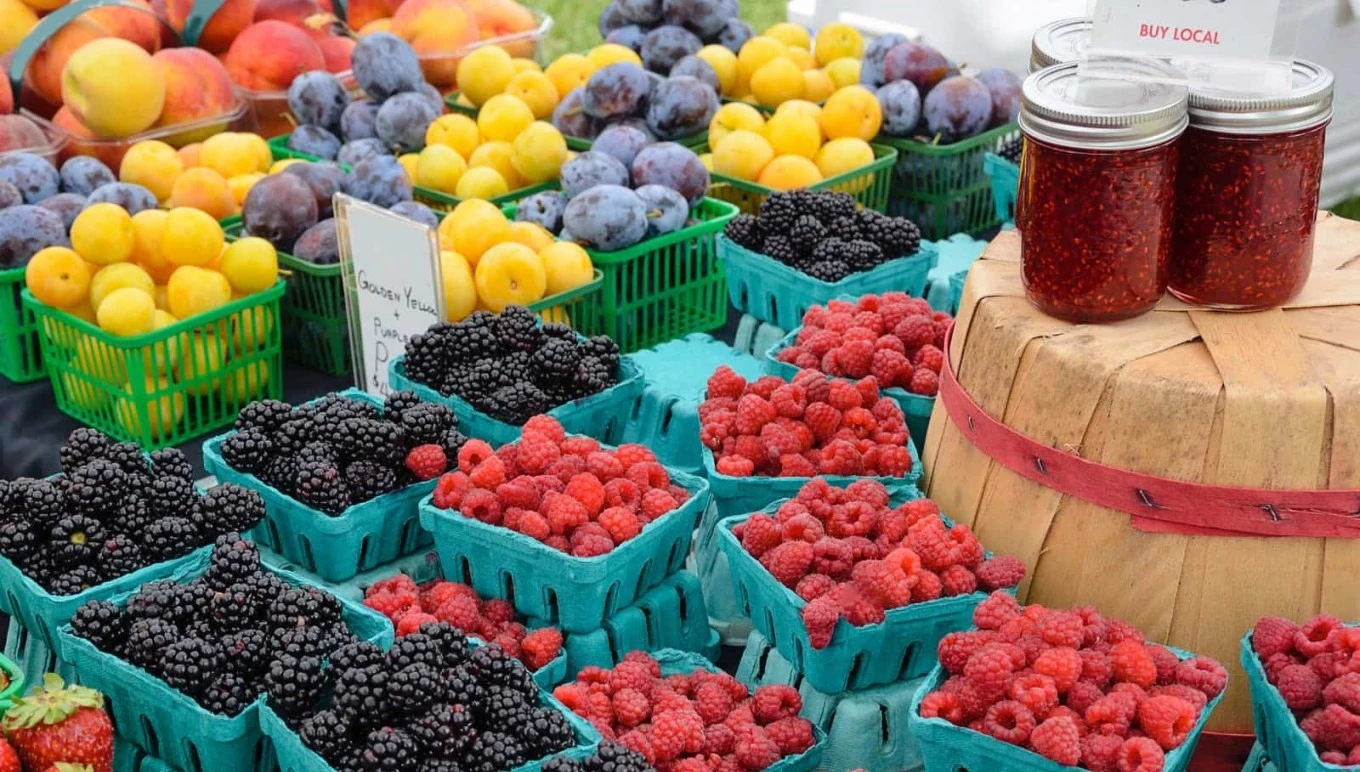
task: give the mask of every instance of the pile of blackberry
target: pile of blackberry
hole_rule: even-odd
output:
[[[647,761],[646,757],[616,742],[606,740],[601,743],[593,754],[581,761],[564,756],[556,757],[544,763],[541,768],[543,772],[654,772],[654,768]]]
[[[262,569],[257,545],[233,532],[217,538],[208,567],[201,577],[182,584],[167,580],[147,583],[121,607],[107,601],[90,601],[77,610],[71,622],[73,632],[104,650],[162,679],[166,684],[192,698],[210,712],[234,717],[264,692],[307,696],[313,684],[320,684],[321,662],[337,650],[358,641],[342,618],[337,598],[311,586],[295,586]]]
[[[304,744],[326,760],[337,772],[371,772],[377,770],[420,770],[472,772],[501,772],[566,750],[576,743],[574,732],[563,712],[539,704],[539,692],[528,670],[496,644],[471,648],[460,630],[445,622],[427,622],[415,633],[397,638],[387,653],[367,642],[350,643],[333,653],[324,672],[319,665],[286,662],[268,691],[270,704],[297,731]]]
[[[0,482],[0,553],[51,594],[70,595],[157,563],[176,558],[211,543],[220,533],[249,530],[264,514],[264,502],[256,492],[236,485],[219,485],[203,495],[193,486],[193,468],[179,449],[158,450],[147,456],[135,443],[117,442],[95,429],[81,427],[72,432],[60,450],[62,473],[42,480],[26,478]]]
[[[404,361],[406,376],[445,395],[461,397],[479,411],[508,424],[521,425],[530,418],[573,400],[595,394],[617,384],[620,353],[616,342],[603,335],[581,341],[568,325],[553,323],[539,325],[534,313],[524,307],[511,305],[498,315],[477,311],[459,323],[439,323],[408,341]]]
[[[427,445],[440,445],[451,464],[467,438],[457,429],[457,417],[445,406],[421,401],[413,391],[391,393],[381,406],[333,393],[297,407],[273,399],[251,402],[240,411],[233,432],[219,448],[224,461],[235,470],[252,473],[268,485],[306,505],[332,516],[341,514],[348,507],[405,487],[418,480],[406,464],[408,454],[415,448]]]
[[[1019,164],[1021,159],[1023,148],[1023,139],[1020,135],[1004,141],[996,153],[1014,163]]]
[[[822,281],[833,283],[853,274],[870,270],[885,262],[917,253],[922,236],[916,224],[905,218],[893,217],[865,208],[857,208],[854,198],[844,192],[799,190],[773,193],[762,202],[758,216],[740,215],[729,222],[724,231],[726,237],[743,247],[766,255]]]

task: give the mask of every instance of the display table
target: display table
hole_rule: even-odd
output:
[[[1301,620],[1321,611],[1353,620],[1360,608],[1360,496],[1327,511],[1277,503],[1269,490],[1221,520],[1222,501],[1197,509],[1195,497],[1169,495],[1179,481],[1234,487],[1295,490],[1360,488],[1360,224],[1324,213],[1319,220],[1313,273],[1304,292],[1286,308],[1245,315],[1198,310],[1166,296],[1155,312],[1115,325],[1074,325],[1045,316],[1026,302],[1020,278],[1020,237],[1013,230],[998,235],[971,270],[948,353],[959,386],[948,408],[944,386],[932,420],[924,454],[927,493],[952,517],[973,527],[990,549],[1019,556],[1031,570],[1020,598],[1057,607],[1087,604],[1137,625],[1151,638],[1216,658],[1231,667],[1230,693],[1212,717],[1211,730],[1250,733],[1252,722],[1247,680],[1236,664],[1240,637],[1264,614]],[[1126,488],[1144,501],[1106,506],[1121,486],[1105,485],[1125,471],[1171,479]],[[1109,478],[1094,475],[1070,454],[1114,468]]]

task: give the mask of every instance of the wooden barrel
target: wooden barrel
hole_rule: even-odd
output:
[[[998,235],[970,272],[948,354],[961,388],[987,414],[1031,439],[1106,465],[1162,477],[1217,485],[1278,489],[1360,488],[1360,224],[1324,213],[1319,218],[1313,273],[1302,295],[1286,308],[1242,315],[1196,309],[1167,296],[1155,311],[1130,321],[1104,325],[1075,325],[1044,316],[1025,300],[1021,282],[1019,237],[1014,231]],[[1215,657],[1231,670],[1229,693],[1212,718],[1213,731],[1251,732],[1252,724],[1248,684],[1238,664],[1239,640],[1262,614],[1301,620],[1323,611],[1352,621],[1360,616],[1360,540],[1349,538],[1250,537],[1150,532],[1134,528],[1129,514],[1090,503],[1029,480],[983,454],[937,404],[924,451],[927,490],[945,512],[974,528],[987,548],[1020,557],[1030,569],[1020,598],[1056,607],[1089,604],[1138,626],[1151,639]]]

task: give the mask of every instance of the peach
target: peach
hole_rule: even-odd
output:
[[[200,167],[185,170],[174,182],[168,203],[168,207],[191,207],[206,212],[215,219],[221,220],[236,214],[237,208],[226,178],[214,170]]]
[[[346,3],[346,14],[348,23],[354,30],[361,30],[372,22],[388,18],[390,13],[384,0],[352,0]]]
[[[170,48],[181,44],[178,35],[170,24],[166,0],[150,0],[150,5],[158,18],[161,22],[158,26],[161,48]]]
[[[39,19],[33,9],[18,0],[0,0],[0,53],[8,52],[17,46],[37,23]]]
[[[199,155],[202,145],[201,143],[192,143],[178,148],[177,152],[185,169],[190,169],[200,166],[199,159]]]
[[[197,46],[213,53],[219,53],[228,50],[239,35],[252,24],[257,0],[226,0],[205,26],[196,42]],[[177,33],[183,33],[187,19],[194,5],[194,0],[165,0],[168,21]]]
[[[380,32],[390,32],[392,28],[392,19],[387,17],[374,20],[363,26],[357,33],[358,37],[362,38],[368,35]]]
[[[214,57],[202,49],[185,47],[162,50],[151,57],[165,83],[165,99],[162,111],[156,122],[155,126],[174,126],[225,115],[235,107],[236,97],[232,80],[225,67]],[[164,138],[170,145],[179,146],[201,141],[225,129],[226,120]]]
[[[67,4],[68,0],[24,0],[25,4],[37,11],[45,12],[55,10]]]
[[[82,15],[64,25],[43,44],[30,60],[25,75],[25,82],[42,100],[55,105],[62,105],[61,90],[61,79],[66,63],[75,52],[89,42],[108,36],[108,31],[91,18]]]
[[[161,46],[161,30],[163,26],[157,18],[153,9],[147,0],[127,0],[135,7],[121,6],[109,6],[94,8],[85,12],[83,16],[90,18],[104,28],[110,36],[124,39],[134,43],[151,53],[155,53]]]
[[[417,54],[422,56],[421,64],[427,80],[437,86],[455,84],[458,60],[450,56],[441,56],[455,53],[479,39],[479,28],[475,18],[461,0],[406,0],[392,18],[392,32],[411,44]]]
[[[533,30],[538,24],[532,12],[514,0],[463,0],[476,19],[482,40]],[[513,50],[522,46],[507,46],[507,51],[513,56],[532,56],[532,48],[528,51]]]
[[[0,77],[0,115],[8,115],[14,111],[14,101],[12,87],[8,77]]]
[[[117,38],[103,38],[91,42],[77,50],[68,60],[62,74],[62,99],[73,115],[100,137],[126,137],[145,130],[154,124],[162,111],[165,99],[165,83],[150,54],[133,43]]]
[[[253,20],[256,24],[261,21],[272,20],[283,21],[292,25],[302,27],[308,18],[321,13],[320,7],[312,0],[257,0]]]
[[[74,155],[89,155],[97,158],[111,169],[118,169],[128,147],[125,143],[98,141],[96,135],[75,117],[67,107],[62,107],[53,115],[52,124],[68,134],[68,141],[61,154],[63,160]]]
[[[326,70],[333,73],[341,73],[351,69],[352,54],[357,43],[353,38],[338,36],[324,38],[318,44],[324,57]]]
[[[258,91],[286,91],[296,76],[308,71],[325,69],[325,59],[319,47],[307,32],[283,22],[270,20],[250,25],[237,36],[226,55],[227,70],[238,85]]]
[[[16,150],[41,147],[49,144],[49,139],[36,123],[28,118],[18,115],[7,115],[0,115],[0,153]]]

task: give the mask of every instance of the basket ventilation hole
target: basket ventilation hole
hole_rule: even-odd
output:
[[[772,294],[768,296],[769,302],[769,307],[768,312],[770,318],[778,319],[778,301],[775,295]]]
[[[361,540],[356,561],[357,567],[361,570],[367,566],[367,559],[372,546],[369,535],[365,535]]]
[[[515,591],[513,576],[507,571],[503,571],[500,576],[500,590],[499,595],[512,605],[514,603]]]
[[[544,587],[544,603],[546,610],[546,620],[554,622],[560,622],[560,613],[558,605],[558,600],[556,592],[551,587]]]
[[[148,716],[143,714],[138,717],[141,728],[141,735],[145,738],[146,742],[143,746],[147,752],[157,756],[163,755],[159,746],[159,739]]]
[[[856,682],[865,664],[865,654],[861,653],[856,655],[853,661],[851,669],[847,679],[847,686]]]
[[[760,651],[757,660],[757,665],[753,681],[759,683],[763,682],[767,675],[767,668],[773,648],[767,644],[764,649]]]
[[[456,562],[454,576],[461,577],[461,581],[465,584],[471,585],[473,583],[470,563],[465,556],[459,556]]]
[[[196,743],[191,740],[186,740],[185,744],[189,761],[189,770],[202,770],[203,766]]]
[[[408,520],[403,523],[399,537],[399,542],[401,545],[403,552],[409,551],[414,547],[414,543],[417,537],[415,530],[418,526],[414,520]]]
[[[905,649],[898,672],[898,679],[905,678],[905,674],[909,672],[917,654],[919,642],[912,641]]]
[[[649,606],[644,604],[638,606],[639,613],[641,614],[643,623],[643,629],[647,638],[648,649],[658,645],[661,638],[660,632],[657,628],[657,620],[653,609]]]
[[[619,583],[616,581],[609,585],[605,599],[604,607],[606,615],[612,615],[616,609],[620,588]]]
[[[281,545],[281,539],[279,534],[277,524],[271,519],[265,518],[258,527],[263,527],[267,534],[267,538],[271,544],[277,546]]]
[[[885,748],[890,746],[892,739],[891,726],[889,720],[888,709],[886,705],[879,704],[880,720],[880,745]]]
[[[678,616],[682,623],[687,620],[689,616],[688,611],[688,602],[687,595],[683,592],[677,590],[676,596],[678,607]]]
[[[673,398],[668,398],[663,405],[660,425],[658,433],[664,435],[669,431],[669,428],[675,414],[675,407],[680,400]]]
[[[316,563],[313,555],[311,541],[305,536],[298,537],[302,555],[302,562],[305,567],[314,570],[316,566]]]
[[[648,588],[648,579],[652,566],[652,562],[650,559],[643,562],[638,574],[637,579],[633,594],[634,599],[642,597]]]

